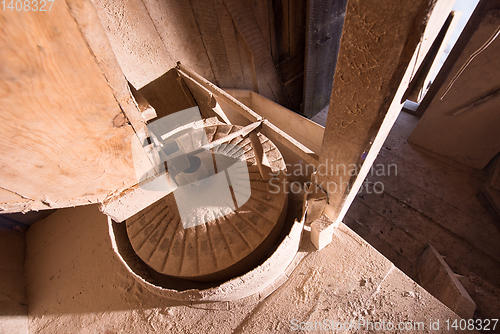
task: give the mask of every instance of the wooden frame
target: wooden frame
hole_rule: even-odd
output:
[[[204,117],[216,117],[224,122],[245,125],[262,120],[261,131],[276,144],[290,164],[305,164],[320,168],[323,160],[334,159],[336,163],[349,164],[363,164],[360,173],[349,178],[350,190],[345,192],[328,192],[330,206],[334,209],[333,220],[342,219],[395,120],[401,108],[400,99],[406,88],[412,72],[412,65],[418,63],[416,54],[424,51],[422,47],[417,50],[432,6],[429,0],[412,1],[408,0],[382,5],[377,1],[366,1],[361,4],[354,0],[348,6],[333,88],[329,115],[325,129],[252,92],[232,91],[226,92],[181,64],[177,65],[177,72],[190,90]],[[75,32],[74,39],[87,49],[86,57],[94,62],[90,66],[100,74],[98,82],[105,83],[102,91],[107,91],[113,100],[108,110],[116,110],[115,123],[123,133],[120,142],[124,152],[112,167],[104,168],[104,175],[109,178],[120,164],[127,170],[121,182],[102,187],[101,176],[97,175],[94,190],[91,194],[73,195],[55,199],[42,196],[36,200],[15,191],[7,195],[16,203],[10,206],[1,203],[4,212],[59,207],[98,202],[133,186],[134,181],[130,152],[125,146],[132,135],[147,138],[145,120],[129,89],[128,85],[109,44],[104,30],[100,24],[102,12],[93,8],[91,2],[85,1],[80,5],[72,0],[67,0],[68,8],[58,8],[67,26]],[[381,20],[391,26],[391,40],[387,47],[381,47],[389,30],[380,23],[367,30],[359,30],[359,17],[366,17],[364,22]],[[224,1],[230,14],[237,19],[236,25],[245,23],[250,19],[232,1]],[[367,83],[376,89],[367,93],[365,100],[359,99],[360,88]],[[359,53],[351,41],[366,40],[365,53]],[[244,99],[244,93],[258,113],[239,101],[229,93]],[[360,68],[351,64],[364,61],[369,57],[370,67]],[[322,181],[337,182],[336,175],[326,175]],[[321,174],[313,180],[318,183],[322,182]],[[354,100],[365,104],[359,106],[351,104]],[[313,135],[305,135],[301,128],[305,128]],[[308,180],[309,174],[302,175],[301,181]],[[449,0],[438,0],[436,7]],[[380,35],[378,40],[373,38],[376,34]],[[91,147],[100,147],[97,142]],[[392,58],[387,60],[388,53]]]

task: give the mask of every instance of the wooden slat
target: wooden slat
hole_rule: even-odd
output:
[[[337,61],[342,30],[346,8],[347,0],[335,1],[314,1],[310,0],[308,3],[307,14],[306,47],[304,77],[304,89],[303,114],[310,118],[327,106],[330,100],[333,78]]]
[[[306,147],[289,135],[267,120],[264,120],[262,127],[262,132],[269,138],[274,142],[278,142],[285,146],[308,164],[314,165],[318,165],[318,155]]]
[[[420,103],[419,107],[417,110],[417,114],[422,115],[447,79],[455,65],[468,43],[474,33],[490,9],[497,8],[497,10],[500,6],[496,1],[480,1],[468,21],[459,38],[454,45],[452,50],[447,57],[445,62],[442,66],[428,91],[427,92],[424,98]]]
[[[419,98],[418,97],[423,87],[424,82],[434,62],[440,60],[436,58],[438,52],[441,47],[445,37],[453,20],[454,15],[450,13],[446,21],[442,27],[432,46],[429,51],[425,56],[425,58],[416,72],[403,98],[404,100],[408,100],[418,102]]]
[[[291,109],[299,114],[303,100],[303,91],[304,77],[303,73],[302,73],[285,84],[286,89],[291,101]]]
[[[418,271],[419,283],[430,293],[446,305],[463,319],[472,319],[476,308],[475,303],[459,281],[456,275],[448,265],[436,249],[430,243],[427,249],[421,256],[417,264]]]
[[[215,0],[215,4],[219,22],[223,38],[228,60],[234,83],[233,87],[240,88],[246,88],[245,78],[243,75],[242,63],[240,57],[240,50],[238,50],[238,44],[234,24],[222,0]]]
[[[442,31],[444,26],[449,26],[452,20],[449,16],[456,0],[443,0],[437,3],[436,3],[432,10],[432,13],[428,19],[424,33],[418,49],[418,52],[415,64],[413,68],[412,79],[408,91],[415,90],[417,94],[420,88],[423,84],[425,73],[428,72],[432,64],[433,57],[439,49],[440,43],[444,38],[446,31]],[[417,100],[414,94],[410,100],[417,101]]]
[[[0,72],[0,94],[2,102],[0,108],[1,147],[0,170],[3,188],[24,197],[22,202],[6,204],[4,199],[0,199],[0,206],[6,211],[17,211],[83,204],[102,199],[115,190],[125,188],[135,183],[130,146],[130,140],[134,133],[132,127],[128,126],[111,88],[85,42],[77,24],[69,12],[66,2],[55,2],[51,10],[43,13],[33,12],[0,13],[3,33],[0,37],[0,56],[3,66]],[[13,200],[11,195],[6,200]]]
[[[216,97],[222,99],[227,103],[233,106],[247,119],[252,123],[257,121],[262,120],[262,117],[253,111],[237,100],[232,97],[221,89],[194,72],[190,70],[181,64],[178,65],[180,75],[181,74],[184,78],[190,78],[198,83]]]
[[[289,0],[270,0],[272,11],[272,13],[270,22],[271,30],[272,56],[275,63],[278,64],[284,61],[290,57],[290,41],[289,18]]]
[[[271,0],[249,0],[248,3],[252,10],[254,16],[256,20],[265,42],[269,50],[271,50],[271,32],[272,12],[270,8],[270,4]]]
[[[437,222],[418,211],[403,205],[395,198],[386,199],[387,194],[383,197],[373,192],[369,193],[363,191],[363,197],[355,200],[361,202],[379,215],[386,219],[418,241],[423,244],[432,243],[448,260],[454,267],[465,268],[484,278],[493,284],[498,285],[500,282],[500,262],[470,244],[462,238],[449,230],[443,227]],[[418,248],[415,248],[416,254],[418,254]]]
[[[216,100],[219,100],[232,106],[235,111],[239,113],[252,123],[263,119],[262,117],[234,98],[222,90],[195,73],[191,71],[182,65],[179,65],[179,73],[188,80],[192,80],[198,82],[203,88],[212,93]],[[267,120],[265,120],[262,126],[262,132],[269,138],[275,142],[285,146],[286,147],[297,155],[307,163],[315,166],[318,162],[318,155]]]
[[[302,69],[304,65],[305,44],[306,36],[305,32],[306,28],[306,16],[307,0],[288,0],[289,8],[289,23],[290,55],[291,57],[298,56],[302,56]]]
[[[233,87],[235,86],[226,49],[224,43],[223,37],[216,10],[216,4],[215,0],[190,0],[191,5],[198,28],[207,54],[210,61],[210,64],[216,80],[216,84],[222,87]]]
[[[427,76],[424,81],[423,88],[418,98],[419,104],[423,100],[433,81],[435,80],[437,71],[439,71],[442,65],[441,60],[444,54],[450,40],[461,18],[463,13],[459,11],[453,11],[449,14],[452,15],[452,21],[449,26],[445,36],[441,44],[441,46],[437,52],[434,63],[432,64]],[[417,115],[421,117],[423,112],[421,108]]]
[[[223,0],[239,32],[253,57],[255,67],[259,86],[259,93],[285,106],[290,106],[290,101],[276,68],[273,62],[271,54],[267,47],[261,32],[250,7],[246,1],[228,0]],[[272,95],[267,94],[265,84],[270,88]]]
[[[304,54],[290,57],[284,61],[277,65],[277,68],[281,78],[285,84],[285,85],[299,75],[303,74],[304,70]]]
[[[257,80],[257,76],[256,72],[253,58],[240,33],[236,30],[236,37],[242,66],[243,76],[245,80],[245,88],[259,93],[259,89]]]
[[[324,128],[308,119],[283,107],[276,103],[267,99],[260,95],[250,91],[234,90],[226,90],[226,92],[243,102],[246,100],[238,98],[238,96],[245,96],[246,92],[248,96],[247,106],[264,118],[268,120],[312,151],[319,155],[321,150]]]

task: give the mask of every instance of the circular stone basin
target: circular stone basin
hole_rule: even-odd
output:
[[[241,206],[237,206],[235,191],[231,192],[235,205],[235,210],[210,221],[187,228],[183,224],[173,192],[125,221],[127,233],[132,247],[141,260],[157,273],[173,277],[198,281],[215,281],[224,280],[242,274],[251,269],[259,262],[276,241],[282,229],[286,214],[287,204],[286,177],[284,173],[285,165],[280,152],[268,138],[259,133],[258,137],[275,176],[272,182],[263,180],[258,169],[251,142],[248,138],[237,137],[227,143],[239,146],[243,151],[247,166],[251,192],[248,199]],[[242,127],[231,125],[215,125],[204,128],[209,142],[219,139],[238,130]],[[213,149],[214,161],[219,155],[231,158],[231,150],[227,151],[227,146],[222,145]],[[208,207],[198,211],[209,217],[210,211],[219,209]],[[199,161],[191,158],[193,169],[200,165]],[[211,196],[210,191],[203,196]]]

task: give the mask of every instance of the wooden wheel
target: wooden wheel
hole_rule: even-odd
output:
[[[247,202],[232,212],[207,223],[185,229],[183,225],[172,193],[125,221],[128,235],[134,250],[143,261],[158,273],[187,279],[204,281],[225,279],[243,273],[252,268],[275,242],[281,231],[286,212],[287,200],[286,177],[284,173],[285,165],[281,154],[274,144],[262,134],[257,134],[273,171],[277,174],[272,181],[264,181],[259,173],[250,140],[246,138],[238,137],[228,142],[243,148],[247,163],[251,194]],[[206,126],[205,130],[209,141],[217,140],[241,128],[233,125]],[[215,152],[215,154],[228,152]]]

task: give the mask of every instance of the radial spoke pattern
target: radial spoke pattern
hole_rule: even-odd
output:
[[[173,194],[168,195],[126,221],[127,230],[132,246],[140,258],[154,270],[166,275],[192,279],[209,276],[214,277],[220,272],[246,261],[251,265],[255,262],[253,257],[255,250],[275,232],[282,220],[282,214],[286,207],[287,196],[285,187],[286,181],[285,173],[277,173],[274,183],[280,187],[271,187],[269,182],[263,180],[259,173],[249,138],[236,137],[227,143],[237,145],[244,150],[221,146],[213,151],[214,154],[222,154],[235,157],[243,152],[247,162],[251,191],[251,196],[245,204],[239,207],[236,211],[202,225],[184,229],[181,220]],[[272,170],[276,172],[284,170],[285,164],[279,151],[269,139],[259,133],[258,137],[270,162]],[[210,142],[221,138],[242,128],[234,125],[217,125],[204,128]]]

